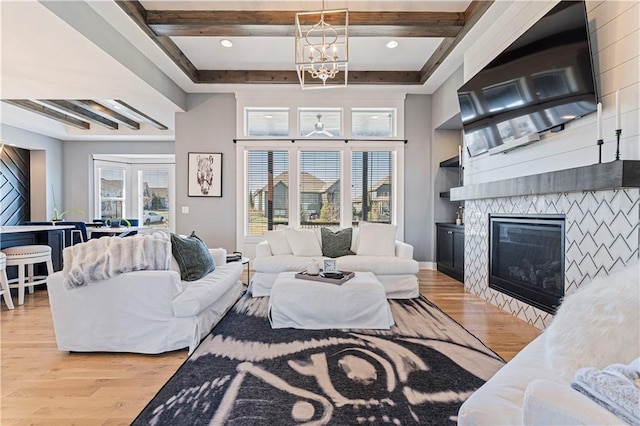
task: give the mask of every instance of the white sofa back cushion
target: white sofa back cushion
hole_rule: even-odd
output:
[[[322,256],[322,250],[314,231],[307,229],[286,229],[285,231],[287,240],[294,256]]]
[[[265,233],[266,240],[268,241],[270,246],[272,255],[291,255],[292,251],[285,233],[285,230],[273,230]]]
[[[584,367],[594,367],[600,369],[614,363],[628,364],[640,354],[639,326],[640,322],[640,266],[637,259],[626,267],[607,276],[596,277],[592,282],[586,284],[565,298],[558,309],[552,323],[545,332],[546,342],[547,365],[567,380],[572,380],[577,370]]]
[[[395,256],[395,244],[397,228],[395,225],[387,224],[374,224],[369,223],[365,224],[361,224],[358,239],[357,249],[356,253],[360,256]]]

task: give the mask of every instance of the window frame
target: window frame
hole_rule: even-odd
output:
[[[393,198],[391,217],[391,223],[397,226],[399,239],[404,240],[404,184],[402,176],[404,169],[404,141],[389,141],[363,140],[344,142],[344,140],[337,141],[317,140],[310,139],[289,143],[280,141],[266,140],[237,141],[236,146],[237,194],[236,201],[237,223],[242,225],[236,227],[238,247],[243,247],[248,244],[256,244],[264,239],[264,235],[248,235],[248,199],[245,195],[248,190],[247,174],[248,160],[248,151],[257,150],[289,151],[289,188],[299,188],[300,156],[302,151],[339,151],[341,164],[341,206],[340,221],[341,227],[352,227],[352,196],[351,192],[352,182],[352,151],[377,151],[392,152],[392,181],[396,184],[392,186]],[[300,227],[300,191],[289,191],[289,227]]]
[[[91,196],[93,200],[93,211],[89,213],[92,218],[99,218],[101,214],[100,177],[99,168],[103,167],[124,170],[125,176],[123,210],[123,218],[137,217],[142,219],[142,194],[138,194],[138,171],[165,169],[169,172],[168,194],[169,198],[169,215],[172,219],[169,223],[169,230],[174,233],[176,224],[175,175],[175,156],[167,155],[162,158],[133,155],[129,156],[113,154],[109,155],[93,154],[92,158],[93,162],[93,192]]]

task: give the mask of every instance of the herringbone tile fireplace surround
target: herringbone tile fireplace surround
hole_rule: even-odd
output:
[[[627,189],[577,192],[471,200],[465,201],[465,289],[497,306],[542,329],[549,325],[553,316],[505,294],[488,288],[489,261],[489,214],[565,214],[565,295],[569,294],[598,275],[607,274],[614,268],[624,265],[634,256],[638,256],[640,209],[640,188]]]

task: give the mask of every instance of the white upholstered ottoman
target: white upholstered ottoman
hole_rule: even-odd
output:
[[[339,285],[295,278],[295,272],[283,272],[278,274],[270,293],[269,306],[269,317],[272,328],[327,329],[389,329],[394,323],[384,287],[372,272],[356,272],[353,278]]]

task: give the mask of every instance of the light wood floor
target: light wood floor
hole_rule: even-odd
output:
[[[46,291],[37,291],[32,295],[27,295],[25,304],[10,312],[3,304],[0,313],[1,353],[1,398],[0,425],[104,425],[129,424],[161,387],[187,358],[187,350],[157,355],[147,355],[102,353],[84,354],[57,351]],[[421,292],[506,360],[510,359],[523,347],[539,334],[539,330],[464,291],[462,284],[436,271],[423,270],[419,275]]]

